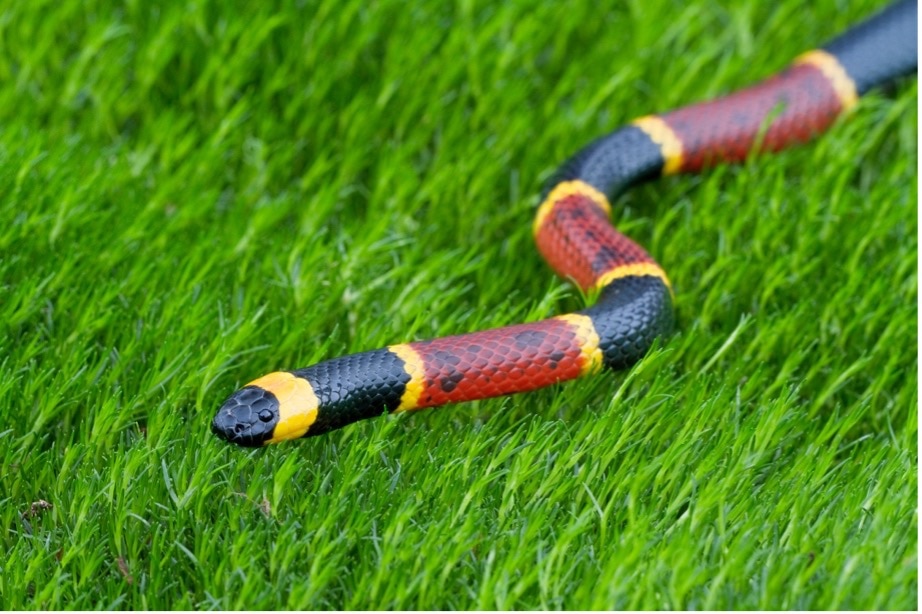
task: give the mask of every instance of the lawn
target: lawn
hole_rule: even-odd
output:
[[[530,221],[544,180],[582,144],[635,118],[731,91],[771,74],[881,6],[878,0],[767,3],[651,0],[606,3],[466,0],[422,3],[317,1],[152,3],[65,0],[6,3],[0,7],[0,602],[3,608],[850,608],[915,609],[917,602],[917,86],[913,80],[868,97],[820,141],[697,176],[676,176],[640,187],[615,202],[615,221],[663,264],[676,288],[678,331],[633,368],[528,394],[362,422],[320,437],[253,451],[226,445],[208,431],[215,410],[235,388],[267,372],[395,343],[543,318],[584,306],[586,298],[552,274],[533,246]]]

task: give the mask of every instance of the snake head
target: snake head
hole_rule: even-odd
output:
[[[246,447],[256,447],[304,436],[317,419],[319,408],[319,401],[309,381],[291,372],[274,372],[253,381],[230,396],[219,409],[212,423],[212,432],[229,442]]]
[[[245,447],[261,447],[270,439],[279,420],[279,401],[273,393],[258,386],[248,386],[237,391],[226,400],[215,416],[212,423],[212,431],[226,441]]]

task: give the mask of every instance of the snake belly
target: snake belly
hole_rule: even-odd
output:
[[[335,358],[301,369],[272,373],[249,383],[226,399],[212,422],[213,433],[230,442],[250,447],[321,434],[364,418],[528,391],[610,369],[624,369],[639,360],[657,339],[669,335],[674,324],[672,290],[665,272],[646,251],[610,224],[611,200],[634,184],[668,174],[698,171],[714,164],[740,162],[755,151],[775,151],[803,142],[824,131],[864,93],[917,70],[916,1],[904,0],[891,6],[821,48],[802,54],[785,70],[757,84],[724,97],[661,114],[643,117],[587,145],[558,170],[538,209],[532,226],[538,249],[553,269],[585,291],[598,293],[596,304],[581,311],[540,321],[424,341],[417,341]]]

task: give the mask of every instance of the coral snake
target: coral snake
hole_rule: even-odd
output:
[[[716,163],[742,161],[756,149],[772,152],[807,140],[826,129],[864,93],[917,70],[917,8],[914,0],[896,3],[821,48],[802,54],[785,70],[753,86],[718,99],[681,108],[665,114],[642,117],[583,148],[557,171],[532,224],[538,248],[551,267],[586,291],[598,291],[598,302],[585,310],[536,322],[397,345],[328,360],[303,369],[275,372],[255,380],[231,395],[216,413],[211,430],[226,441],[253,447],[322,433],[387,412],[400,412],[533,390],[603,370],[627,368],[641,358],[657,338],[668,335],[673,325],[672,289],[665,273],[644,249],[620,233],[609,223],[610,200],[632,185],[665,174],[697,171]]]

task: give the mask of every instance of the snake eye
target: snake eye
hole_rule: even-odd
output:
[[[273,418],[273,414],[269,409],[265,409],[260,411],[258,415],[260,420],[264,422],[270,422]]]

